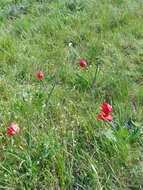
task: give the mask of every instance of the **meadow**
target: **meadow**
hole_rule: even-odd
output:
[[[0,0],[0,124],[0,190],[119,190],[143,190],[143,185],[143,0],[14,0]],[[101,111],[101,105],[105,102],[112,106],[112,120],[96,118]],[[15,134],[11,132],[11,121],[20,128]],[[82,67],[79,63],[81,59],[87,63],[86,67]],[[42,75],[36,75],[40,70]]]

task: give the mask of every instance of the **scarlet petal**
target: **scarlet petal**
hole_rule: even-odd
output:
[[[112,106],[109,104],[105,102],[105,103],[102,104],[102,111],[106,114],[108,115],[111,111],[112,113]]]
[[[36,75],[36,76],[38,79],[42,79],[43,77],[44,76],[42,71],[39,71]]]
[[[14,126],[15,124],[12,122],[11,121],[9,128]]]
[[[13,129],[9,127],[8,130],[9,135],[11,132],[12,134],[14,130]]]
[[[103,113],[99,113],[97,116],[98,119],[103,120],[107,120],[105,118],[105,114]]]
[[[11,124],[10,122],[10,126],[8,128],[8,134],[13,136],[19,133],[20,128],[17,126],[19,125],[17,125],[12,122]]]
[[[106,120],[110,122],[112,121],[112,116],[109,114],[101,113],[100,112],[97,116],[98,119],[102,120]]]
[[[15,135],[15,131],[13,130],[14,129],[9,127],[8,130],[8,134],[14,136]]]
[[[112,121],[112,117],[109,113],[109,115],[106,115],[105,118],[107,120],[110,122]]]
[[[86,66],[87,68],[87,64],[85,60],[83,59],[82,58],[79,62],[81,67],[85,68]]]

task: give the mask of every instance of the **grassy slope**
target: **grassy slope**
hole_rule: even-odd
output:
[[[128,125],[134,121],[140,123],[133,126],[140,125],[143,121],[143,17],[143,0],[79,0],[75,1],[67,0],[52,0],[40,2],[32,0],[18,0],[15,8],[13,0],[0,0],[0,117],[1,121],[0,136],[0,189],[24,189],[28,190],[33,189],[72,189],[84,189],[137,190],[142,189],[143,174],[142,159],[142,137],[137,137],[132,141],[129,140],[130,132],[127,130],[122,130],[122,126]],[[117,141],[113,141],[104,135],[104,130],[110,128],[108,124],[97,120],[96,117],[100,110],[100,106],[103,101],[106,101],[113,105],[113,119],[121,127],[116,137]],[[56,86],[49,103],[48,108],[44,107],[47,94],[39,81],[35,79],[35,73],[39,70],[43,70],[45,77],[44,81],[47,86],[49,93],[56,80]],[[18,123],[21,129],[20,134],[12,139],[7,134],[7,127],[11,121]],[[96,84],[91,91],[90,87],[97,63],[100,70]],[[79,68],[78,61],[80,57],[86,58],[88,65],[88,70]],[[87,80],[82,80],[76,75],[78,74]],[[68,46],[71,41],[74,47]]]

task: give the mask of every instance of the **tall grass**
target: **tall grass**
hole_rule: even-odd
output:
[[[143,17],[142,10],[143,4],[142,0],[131,1],[127,0],[68,0],[54,1],[20,0],[0,0],[0,118],[1,122],[0,133],[0,189],[16,190],[28,190],[32,189],[51,190],[62,189],[89,190],[93,189],[106,190],[138,190],[143,188],[142,148],[143,104],[142,88],[143,78],[142,52],[143,44],[142,23]],[[113,106],[113,120],[112,124],[105,121],[101,121],[96,118],[100,110],[101,104],[106,101]],[[7,135],[7,128],[12,121],[18,124],[20,128],[19,134],[13,137]],[[79,67],[79,58],[85,59],[88,65],[86,69]],[[44,74],[43,83],[34,76],[41,69]]]

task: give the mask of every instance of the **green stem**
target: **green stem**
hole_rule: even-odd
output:
[[[48,108],[48,104],[51,96],[53,92],[56,85],[56,82],[55,82],[46,100],[46,110]]]
[[[96,82],[99,71],[99,65],[97,64],[95,72],[92,83],[91,82],[90,90],[93,97],[95,96],[94,92],[93,89],[94,91],[93,87],[95,87]]]
[[[97,64],[94,76],[92,84],[92,88],[96,83],[97,77],[98,76],[99,68],[98,64]]]
[[[13,149],[14,141],[13,137],[11,137],[11,151]]]

